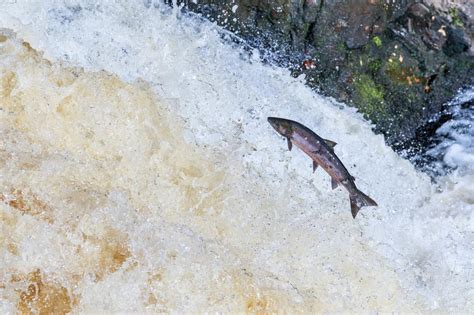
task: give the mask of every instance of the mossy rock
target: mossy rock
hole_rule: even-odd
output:
[[[366,74],[359,74],[354,80],[355,96],[354,100],[355,104],[369,119],[374,120],[378,120],[382,116],[386,116],[385,99],[385,95],[384,90],[382,86],[376,84],[370,76]]]
[[[443,12],[422,2],[411,0],[398,2],[374,1],[361,3],[356,6],[346,1],[236,0],[232,2],[212,0],[201,0],[197,2],[187,2],[188,8],[237,33],[250,45],[261,49],[265,60],[289,67],[293,75],[305,74],[309,85],[321,93],[349,103],[356,107],[375,123],[377,131],[384,134],[389,145],[415,136],[418,128],[437,115],[445,103],[463,86],[474,83],[474,57],[472,53],[472,28],[474,24],[458,9],[447,9]],[[314,67],[304,67],[308,60]]]

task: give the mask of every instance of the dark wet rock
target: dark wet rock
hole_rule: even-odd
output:
[[[407,10],[407,14],[411,16],[413,18],[419,18],[423,19],[429,15],[430,14],[430,10],[427,6],[422,3],[413,3],[415,4],[410,5]]]
[[[447,31],[447,39],[443,47],[443,50],[446,55],[451,56],[462,53],[468,51],[471,45],[471,42],[466,33],[462,29],[454,27],[449,27]]]
[[[396,147],[402,145],[407,146],[418,140],[419,130],[441,111],[442,106],[462,87],[474,83],[474,50],[472,43],[474,28],[472,19],[457,7],[434,7],[431,3],[411,0],[387,1],[378,0],[356,1],[328,0],[239,0],[230,1],[200,0],[195,3],[187,1],[188,8],[225,27],[246,40],[249,44],[262,50],[265,59],[290,67],[294,76],[305,74],[309,85],[321,92],[356,107],[376,124],[376,131],[384,133],[388,143]]]

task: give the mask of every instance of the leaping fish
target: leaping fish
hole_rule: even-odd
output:
[[[377,203],[358,189],[354,183],[355,179],[348,171],[334,152],[333,149],[336,143],[322,138],[305,126],[297,122],[283,118],[269,117],[268,121],[276,131],[287,139],[288,147],[291,152],[293,143],[312,158],[313,162],[313,173],[320,165],[331,177],[331,181],[332,189],[335,189],[340,183],[346,188],[349,194],[352,215],[354,219],[362,206],[377,206]]]

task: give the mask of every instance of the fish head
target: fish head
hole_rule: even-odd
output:
[[[291,121],[282,118],[272,117],[268,117],[268,121],[273,128],[281,135],[287,138],[290,138],[293,132]]]

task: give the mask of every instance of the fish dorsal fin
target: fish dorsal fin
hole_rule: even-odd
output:
[[[313,174],[315,172],[318,166],[319,165],[315,162],[317,161],[313,161]]]
[[[337,143],[333,141],[326,139],[324,139],[324,141],[328,147],[330,147],[332,150],[337,144]]]
[[[292,143],[290,139],[291,138],[287,138],[287,142],[289,151],[293,150],[292,149]]]
[[[331,185],[333,190],[337,188],[338,184],[338,183],[335,179],[331,178]]]

